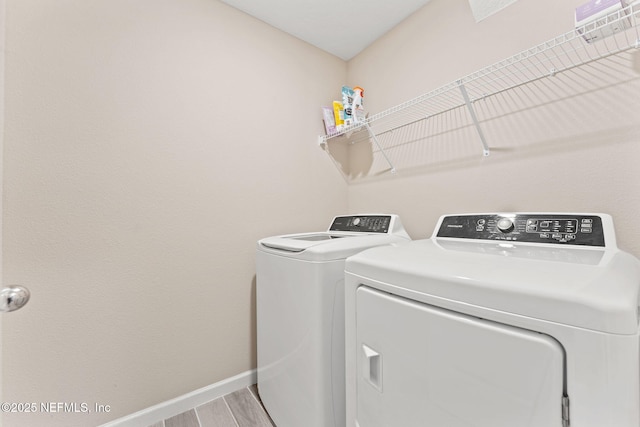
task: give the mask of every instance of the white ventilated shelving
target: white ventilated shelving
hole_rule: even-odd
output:
[[[535,82],[567,72],[630,50],[640,48],[640,1],[634,4],[510,57],[420,96],[376,114],[371,115],[362,123],[352,125],[335,134],[319,136],[318,144],[326,150],[328,141],[342,139],[352,143],[372,140],[389,166],[392,173],[396,171],[393,161],[379,142],[379,138],[404,138],[408,133],[397,131],[435,118],[457,109],[465,110],[469,121],[476,129],[477,137],[484,156],[490,155],[490,142],[485,137],[482,126],[476,115],[475,103]],[[402,145],[403,141],[395,140],[393,144]]]

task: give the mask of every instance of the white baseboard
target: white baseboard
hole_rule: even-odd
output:
[[[99,426],[102,427],[147,427],[167,418],[171,417],[245,387],[249,386],[257,382],[257,374],[255,369],[254,369],[235,376],[175,398]]]

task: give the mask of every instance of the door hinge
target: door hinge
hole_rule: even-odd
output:
[[[569,427],[570,425],[570,412],[569,408],[570,404],[568,396],[563,396],[562,399],[562,426],[565,427]]]

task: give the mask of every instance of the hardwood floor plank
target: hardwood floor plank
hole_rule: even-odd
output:
[[[191,410],[184,412],[173,417],[169,418],[164,421],[166,427],[200,427],[200,426],[195,410],[191,408]]]
[[[201,427],[238,427],[238,426],[229,408],[222,397],[199,406],[196,409],[197,414],[200,422]]]
[[[260,397],[257,384],[254,384],[248,387],[248,388],[252,395],[253,395],[260,405],[262,410],[263,410],[269,419],[271,423],[271,424],[275,426],[275,424],[273,421],[270,417]]]
[[[234,416],[239,427],[275,427],[268,416],[247,387],[245,388],[224,396],[224,398]]]
[[[254,396],[260,403],[262,406],[262,402],[261,399],[259,395],[257,384],[254,384],[248,387],[250,391]]]

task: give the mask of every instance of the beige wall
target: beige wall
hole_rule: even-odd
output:
[[[5,97],[4,78],[5,37],[5,0],[0,0],[0,187],[2,184],[2,170],[3,166],[2,157],[4,141],[4,101]],[[0,359],[2,352],[2,320],[0,315]],[[0,362],[0,401],[2,401],[2,388],[1,386],[3,377],[2,374],[2,365]],[[0,280],[2,276],[2,248],[0,244]],[[0,213],[0,243],[2,240],[2,216]],[[0,212],[2,212],[2,201],[0,197]],[[0,415],[0,424],[2,420]]]
[[[254,250],[256,239],[285,232],[324,229],[332,216],[347,211],[346,184],[315,141],[322,128],[319,106],[329,103],[346,78],[346,63],[214,0],[7,0],[5,169],[4,174],[4,284],[25,284],[32,292],[32,301],[22,310],[3,317],[3,398],[15,402],[84,402],[111,405],[110,414],[5,415],[5,426],[95,426],[256,367]]]
[[[367,110],[376,113],[571,29],[573,7],[585,1],[523,0],[476,24],[465,0],[434,0],[347,64],[212,0],[7,0],[5,159],[4,164],[4,284],[26,284],[34,297],[25,309],[3,317],[3,399],[18,402],[87,402],[111,405],[113,411],[107,415],[55,414],[4,418],[9,426],[64,426],[100,424],[255,367],[254,243],[258,238],[285,232],[323,229],[329,217],[344,210],[398,212],[413,238],[427,237],[441,213],[508,210],[604,211],[615,216],[621,246],[640,256],[640,230],[635,221],[640,187],[638,78],[616,87],[553,102],[484,125],[494,153],[485,159],[472,133],[451,139],[451,146],[423,149],[390,152],[401,165],[397,175],[366,173],[347,187],[331,160],[314,144],[321,129],[318,106],[330,103],[343,83],[363,85]],[[359,163],[358,148],[347,154],[335,144],[337,158]]]
[[[390,158],[398,164],[398,174],[376,175],[375,166],[381,163],[364,144],[350,153],[352,166],[360,173],[349,187],[349,209],[353,212],[372,210],[397,211],[413,238],[429,237],[439,216],[446,213],[510,211],[578,211],[611,213],[616,225],[619,245],[640,257],[640,228],[636,219],[640,208],[640,113],[640,53],[636,49],[630,58],[606,60],[603,67],[588,66],[579,72],[569,72],[475,105],[481,118],[486,110],[506,107],[498,120],[483,121],[482,126],[492,151],[489,157],[483,157],[476,131],[468,127],[455,132],[445,131],[460,118],[451,115],[435,118],[429,123],[434,133],[443,132],[437,145],[429,141],[403,145],[387,152]],[[348,63],[349,84],[364,86],[366,108],[374,113],[392,107],[571,30],[573,26],[573,10],[585,0],[521,0],[477,24],[473,18],[467,0],[434,0]],[[608,78],[617,84],[608,86]]]

